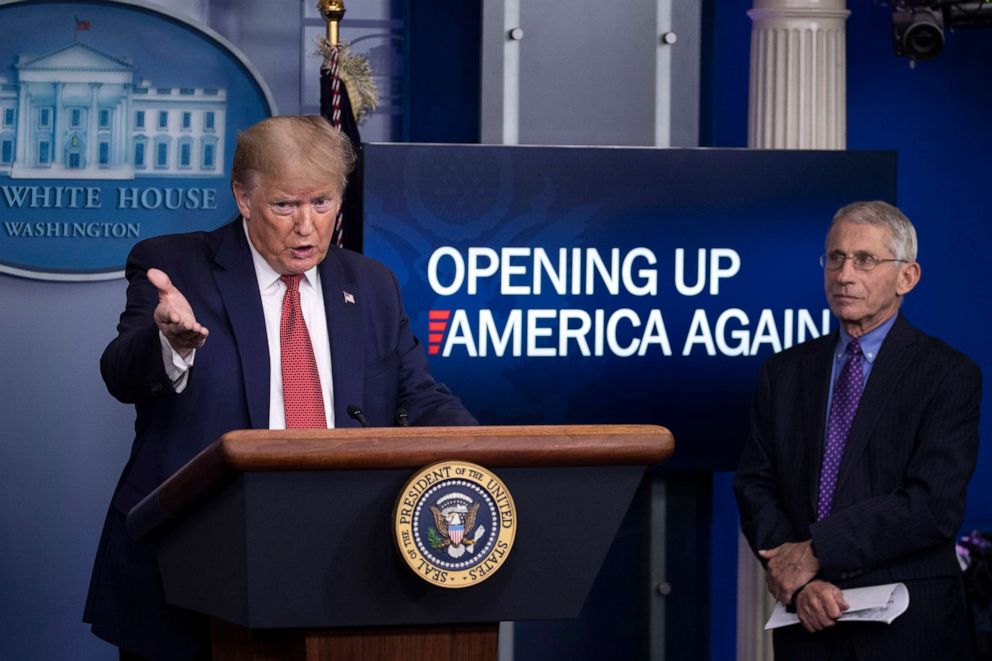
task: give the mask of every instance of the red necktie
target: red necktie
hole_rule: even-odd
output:
[[[301,311],[299,288],[301,274],[280,276],[287,288],[283,299],[281,316],[280,331],[281,366],[286,428],[327,428],[319,375],[307,327]]]

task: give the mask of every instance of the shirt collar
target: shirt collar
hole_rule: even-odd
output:
[[[257,250],[254,246],[248,233],[247,226],[247,221],[242,218],[242,224],[251,254],[258,283],[259,290],[263,292],[274,286],[281,276],[265,259]],[[304,278],[314,290],[318,286],[317,273],[317,268],[316,266],[303,273]]]
[[[858,338],[865,360],[872,364],[877,356],[882,344],[898,315],[896,314],[875,328]],[[838,343],[835,349],[835,359],[840,359],[844,356],[846,349],[852,338],[841,325],[839,331]]]

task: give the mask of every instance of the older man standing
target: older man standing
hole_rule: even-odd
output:
[[[766,565],[768,589],[777,600],[795,606],[802,625],[775,630],[774,640],[776,659],[917,659],[921,660],[972,658],[960,569],[955,556],[954,537],[962,522],[967,484],[976,464],[981,377],[976,364],[944,343],[913,328],[899,313],[900,303],[920,280],[914,227],[898,209],[884,202],[858,202],[840,209],[833,219],[822,260],[827,301],[839,324],[839,331],[776,354],[764,364],[753,402],[751,432],[734,481],[743,531],[751,547]],[[910,608],[890,625],[836,622],[846,606],[841,589],[902,581],[909,587]]]
[[[129,541],[124,528],[125,515],[132,507],[213,440],[228,430],[244,428],[325,428],[357,425],[348,408],[361,408],[366,425],[391,426],[402,409],[412,425],[475,424],[475,420],[445,387],[431,379],[423,352],[411,333],[395,277],[380,263],[330,246],[331,233],[354,158],[349,141],[320,117],[279,116],[265,120],[239,135],[232,170],[232,188],[241,216],[219,230],[161,237],[136,244],[127,262],[127,302],[115,337],[101,358],[101,371],[111,395],[136,407],[136,435],[130,457],[114,493],[97,556],[84,617],[97,635],[121,647],[121,658],[197,659],[209,653],[204,619],[165,603],[152,548]]]

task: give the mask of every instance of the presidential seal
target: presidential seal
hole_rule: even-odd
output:
[[[398,550],[406,563],[420,578],[440,587],[451,588],[465,588],[479,583],[490,577],[504,565],[512,548],[516,529],[516,509],[510,493],[502,481],[488,469],[472,463],[460,461],[445,461],[426,467],[411,477],[399,495],[393,514],[395,537]]]

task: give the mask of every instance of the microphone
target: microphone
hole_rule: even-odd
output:
[[[395,422],[396,426],[403,427],[409,427],[410,425],[408,417],[408,413],[405,408],[400,407],[396,411],[395,418]]]
[[[347,412],[350,417],[358,422],[363,427],[370,427],[369,423],[361,409],[356,405],[350,403],[347,407]]]

